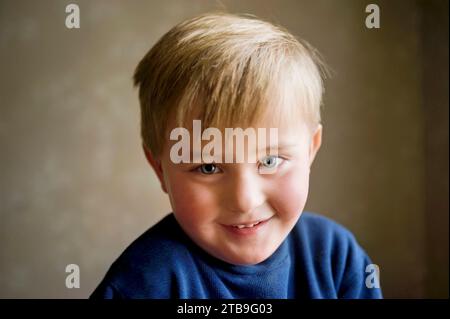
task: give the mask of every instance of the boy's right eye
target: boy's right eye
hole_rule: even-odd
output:
[[[201,172],[203,174],[209,175],[216,174],[220,172],[220,169],[214,164],[203,164],[196,169]]]

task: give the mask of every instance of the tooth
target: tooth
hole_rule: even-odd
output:
[[[233,225],[233,227],[236,227],[240,229],[245,228],[250,228],[255,226],[259,224],[261,222],[257,222],[253,224],[247,224],[237,225]]]

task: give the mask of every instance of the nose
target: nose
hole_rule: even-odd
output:
[[[227,196],[225,196],[225,204],[231,211],[239,213],[251,213],[258,207],[264,204],[266,200],[266,195],[265,197],[263,186],[261,179],[258,175],[252,174],[252,172],[240,172],[230,177],[230,179],[227,191]]]

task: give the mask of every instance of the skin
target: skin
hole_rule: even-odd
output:
[[[200,164],[174,163],[169,159],[170,148],[175,142],[168,139],[160,155],[156,158],[144,147],[145,155],[158,177],[162,188],[169,196],[175,217],[182,228],[196,244],[211,255],[226,262],[237,265],[250,265],[259,263],[271,256],[287,236],[298,220],[305,206],[308,194],[310,167],[321,144],[322,136],[322,128],[320,124],[312,129],[297,121],[293,123],[274,123],[270,120],[262,119],[254,127],[278,127],[278,154],[276,170],[273,174],[261,174],[265,167],[261,161],[254,163],[229,163],[217,164],[214,169],[214,174],[205,174]],[[233,225],[243,224],[267,219],[252,234],[240,235],[232,231]],[[253,150],[261,154],[264,150],[257,149]]]

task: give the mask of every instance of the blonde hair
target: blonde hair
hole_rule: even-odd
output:
[[[320,121],[320,111],[323,89],[323,77],[326,73],[326,69],[317,51],[304,41],[298,40],[285,29],[254,17],[221,13],[211,13],[199,16],[176,25],[157,42],[139,63],[134,73],[134,83],[139,89],[139,96],[141,108],[141,132],[144,144],[155,156],[159,155],[162,149],[169,119],[173,116],[177,125],[181,126],[193,116],[202,119],[202,127],[232,127],[238,125],[247,126],[253,123],[264,115],[275,116],[286,116],[293,119],[300,114],[311,125],[317,125]]]

